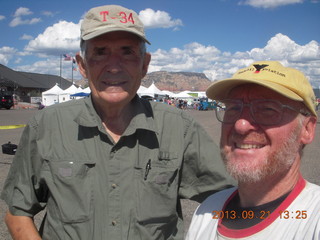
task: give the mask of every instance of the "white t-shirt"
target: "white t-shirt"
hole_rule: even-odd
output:
[[[213,240],[236,239],[244,240],[249,239],[264,240],[268,239],[275,240],[320,240],[320,186],[307,182],[301,177],[299,181],[293,190],[285,199],[271,214],[261,212],[257,217],[265,219],[253,226],[245,229],[236,230],[227,228],[221,224],[222,217],[232,217],[223,212],[227,203],[236,195],[237,189],[233,188],[222,191],[212,195],[205,200],[197,209],[194,214],[185,240]],[[249,217],[246,214],[242,217]]]

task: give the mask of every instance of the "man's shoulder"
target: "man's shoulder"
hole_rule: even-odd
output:
[[[318,201],[316,202],[320,203],[320,186],[313,183],[307,182],[305,187],[301,194],[305,195],[307,195],[302,198],[304,198],[308,196],[311,200],[313,202]]]
[[[306,187],[307,189],[311,189],[315,191],[320,191],[320,186],[314,183],[308,182],[307,180]]]
[[[163,115],[170,116],[178,118],[189,121],[192,121],[193,119],[187,112],[187,111],[182,110],[174,106],[169,105],[165,103],[159,102],[150,102],[150,105],[153,112],[155,116],[158,115]]]
[[[74,118],[74,117],[79,115],[83,110],[85,106],[85,99],[80,99],[78,100],[70,100],[70,101],[57,104],[46,107],[43,109],[38,111],[36,115],[34,116],[34,120],[38,122],[38,121],[43,120],[48,121],[59,118],[59,119],[68,118]]]
[[[179,109],[175,107],[162,102],[155,102],[151,101],[149,102],[151,106],[151,108],[155,111],[163,111],[173,113],[175,114],[180,113],[180,109]]]
[[[226,189],[213,194],[208,197],[205,201],[201,203],[197,210],[197,213],[203,213],[215,211],[218,211],[222,209],[224,205],[227,200],[237,189],[236,187],[231,187],[233,188]]]
[[[48,111],[54,111],[59,110],[57,111],[68,108],[73,108],[79,106],[83,106],[85,101],[86,101],[86,98],[82,98],[80,99],[76,99],[64,102],[57,104],[56,104],[46,107],[43,109],[41,110]]]

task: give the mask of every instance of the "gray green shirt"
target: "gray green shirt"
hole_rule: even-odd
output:
[[[43,239],[57,240],[78,239],[89,240],[111,239],[149,240],[156,239],[183,239],[184,233],[181,209],[179,199],[193,197],[204,192],[223,189],[231,183],[226,173],[217,147],[205,132],[203,128],[183,111],[162,103],[149,102],[135,97],[134,102],[135,115],[125,132],[116,144],[111,140],[94,108],[90,97],[80,100],[59,104],[39,111],[25,129],[20,142],[1,196],[7,203],[12,214],[32,217],[46,207],[46,215],[42,228]]]

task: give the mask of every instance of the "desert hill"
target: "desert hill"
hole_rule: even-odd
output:
[[[161,90],[178,91],[190,90],[191,91],[204,91],[208,87],[211,82],[203,73],[185,72],[173,72],[159,71],[155,72],[149,73],[143,78],[142,83],[143,86],[148,87],[153,83]]]
[[[211,82],[203,73],[187,72],[173,72],[159,71],[157,72],[152,72],[147,74],[142,80],[141,85],[148,87],[153,83],[161,90],[178,91],[190,90],[191,91],[204,91],[208,87]],[[89,86],[86,80],[79,80],[74,83],[83,87]]]

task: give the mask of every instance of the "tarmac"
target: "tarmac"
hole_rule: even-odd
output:
[[[301,171],[304,178],[310,182],[320,185],[320,166],[319,162],[320,150],[320,122],[318,121],[316,132],[315,140],[305,148],[301,167]],[[0,109],[0,126],[27,124],[28,120],[38,111],[36,107],[31,105],[21,104],[15,108],[10,110]],[[213,139],[215,143],[219,144],[220,132],[220,124],[216,119],[213,111],[185,110],[199,122]],[[0,145],[10,142],[14,144],[18,144],[24,127],[19,128],[11,129],[0,129]],[[3,154],[1,150],[0,155],[0,190],[2,190],[4,182],[8,173],[14,155]],[[188,227],[193,213],[198,204],[196,202],[188,200],[181,200],[186,230]],[[6,204],[0,199],[0,240],[7,240],[11,239],[4,222],[4,216],[7,209]],[[39,226],[43,215],[42,211],[35,219],[36,225]],[[320,116],[320,110],[317,115]]]

